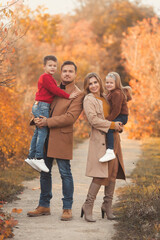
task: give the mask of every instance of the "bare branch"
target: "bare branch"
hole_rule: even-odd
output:
[[[0,8],[2,8],[0,11],[1,12],[6,9],[7,9],[11,6],[15,4],[21,0],[17,0],[12,3],[8,5],[2,6]]]

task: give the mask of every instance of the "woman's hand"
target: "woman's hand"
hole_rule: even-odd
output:
[[[47,122],[47,118],[43,116],[40,116],[40,118],[34,118],[34,121],[37,127],[40,128],[47,126],[48,126]]]
[[[119,131],[123,131],[123,124],[120,122],[115,122],[115,130]]]

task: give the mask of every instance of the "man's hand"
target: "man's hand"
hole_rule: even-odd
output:
[[[119,132],[123,131],[123,124],[120,122],[115,122],[115,130],[119,131]]]
[[[47,118],[43,116],[38,117],[40,118],[34,118],[34,121],[37,127],[40,128],[48,126],[47,122]]]

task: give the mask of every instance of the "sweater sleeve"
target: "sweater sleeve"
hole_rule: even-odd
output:
[[[70,95],[58,87],[55,80],[51,77],[47,75],[44,75],[43,78],[43,84],[44,88],[45,88],[51,93],[55,96],[57,96],[68,99]]]
[[[123,100],[123,95],[119,90],[118,92],[116,91],[112,93],[111,100],[111,111],[108,117],[106,118],[110,121],[112,121],[120,114]]]

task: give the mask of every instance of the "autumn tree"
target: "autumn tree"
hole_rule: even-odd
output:
[[[130,84],[133,90],[133,101],[131,101],[130,110],[130,123],[128,126],[130,137],[135,137],[139,138],[147,136],[160,136],[160,108],[159,110],[160,102],[160,41],[160,22],[156,17],[151,19],[146,19],[138,23],[137,26],[128,29],[128,33],[125,37],[122,44],[123,56],[126,60],[125,65],[126,69],[132,77]]]
[[[13,64],[12,59],[13,54],[14,56],[15,49],[15,45],[19,38],[20,38],[26,33],[22,33],[17,24],[14,15],[12,7],[14,6],[15,7],[19,4],[19,0],[15,0],[17,1],[12,1],[11,4],[7,3],[7,5],[1,6],[0,13],[0,19],[1,17],[0,26],[0,69],[1,73],[0,78],[0,86],[11,86],[13,83],[15,79],[15,72],[13,72],[12,65]]]
[[[78,68],[78,73],[77,77],[76,82],[81,89],[83,89],[83,81],[86,74],[93,71],[99,72],[100,68],[99,69],[100,63],[100,56],[104,55],[104,51],[99,45],[96,40],[96,35],[93,33],[91,25],[89,21],[85,20],[84,19],[77,22],[72,22],[70,18],[68,19],[64,18],[62,23],[61,26],[61,31],[62,41],[60,45],[56,46],[56,50],[58,59],[60,59],[61,63],[64,61],[69,59],[73,61],[77,64]],[[64,23],[65,20],[65,25]]]
[[[4,168],[12,164],[18,164],[20,159],[22,159],[26,153],[26,146],[28,142],[29,134],[29,130],[26,122],[25,115],[21,115],[21,107],[19,99],[19,95],[14,86],[13,88],[13,80],[16,80],[16,75],[13,66],[15,62],[14,60],[15,52],[15,48],[18,40],[23,37],[24,33],[20,30],[19,26],[16,22],[13,11],[9,8],[15,4],[18,4],[18,1],[13,1],[10,5],[3,6],[0,12],[1,17],[0,26],[0,39],[1,43],[0,54],[0,68],[1,72],[0,81],[0,95],[1,99],[0,104],[0,161],[0,167]]]
[[[105,51],[105,55],[103,55],[101,59],[100,70],[101,76],[105,76],[109,71],[118,71],[124,80],[125,78],[125,82],[128,82],[128,77],[124,70],[123,63],[124,60],[121,57],[121,42],[123,38],[123,32],[126,32],[128,27],[133,26],[137,23],[138,20],[142,20],[144,18],[149,18],[155,15],[152,8],[143,6],[139,3],[131,2],[127,0],[98,0],[100,1],[92,0],[80,0],[79,5],[76,10],[76,13],[74,17],[75,21],[79,21],[81,19],[85,19],[91,23],[92,30],[96,37],[97,42]]]

